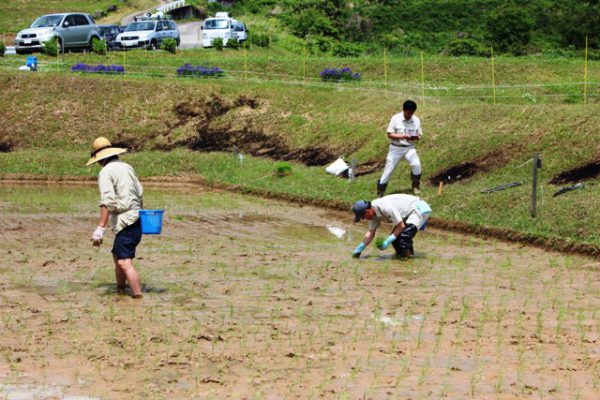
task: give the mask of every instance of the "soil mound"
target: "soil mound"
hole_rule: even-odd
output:
[[[486,172],[494,168],[505,166],[510,161],[511,156],[519,152],[520,148],[520,144],[513,144],[491,151],[476,159],[451,166],[433,175],[429,180],[431,185],[436,186],[441,182],[445,184],[450,184],[470,178],[481,172]]]
[[[259,107],[260,103],[257,99],[242,95],[232,101],[217,95],[212,95],[206,99],[182,102],[176,105],[173,110],[177,119],[163,136],[168,136],[176,129],[191,124],[195,132],[194,136],[172,142],[170,145],[161,145],[157,147],[162,150],[169,150],[176,147],[185,147],[198,151],[231,151],[234,145],[239,151],[260,157],[268,157],[276,160],[295,161],[300,162],[308,166],[321,166],[331,162],[337,158],[336,152],[325,146],[309,146],[298,148],[291,148],[282,135],[269,134],[246,127],[242,129],[234,128],[231,124],[212,126],[216,119],[242,107],[247,107],[253,110]]]
[[[600,174],[600,161],[595,161],[570,170],[564,171],[554,176],[549,182],[556,185],[581,182],[597,178]]]
[[[473,176],[481,170],[482,166],[474,162],[468,162],[455,165],[438,173],[434,176],[430,178],[431,185],[437,185],[441,182],[444,182],[444,184],[449,184],[454,183],[460,180],[467,179]]]
[[[275,135],[267,135],[263,133],[245,130],[241,131],[214,131],[210,129],[205,131],[201,131],[195,139],[188,144],[189,148],[199,151],[231,151],[234,145],[241,151],[255,156],[271,158],[275,160],[298,161],[308,166],[318,166],[328,164],[337,157],[330,150],[324,147],[305,147],[297,149],[289,149],[282,137]]]
[[[7,140],[0,138],[0,153],[7,153],[12,151],[13,150],[13,146],[12,143]]]

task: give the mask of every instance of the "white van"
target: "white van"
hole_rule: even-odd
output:
[[[223,39],[223,43],[226,47],[228,40],[234,40],[239,43],[249,38],[248,37],[247,30],[244,24],[229,17],[227,13],[217,13],[217,17],[205,19],[202,25],[202,47],[212,47],[212,43],[214,39],[219,38]]]
[[[223,43],[225,46],[228,40],[232,39],[237,41],[238,36],[235,31],[234,22],[231,18],[221,17],[215,17],[213,18],[207,18],[203,23],[201,28],[203,32],[202,35],[202,45],[204,48],[208,47],[212,47],[214,39],[219,38],[223,39]]]

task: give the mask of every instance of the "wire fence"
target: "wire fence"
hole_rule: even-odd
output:
[[[398,75],[405,78],[407,74],[399,68],[408,68],[397,61],[390,66],[391,60],[385,54],[381,70],[372,64],[362,64],[367,71],[359,81],[345,82],[324,82],[318,73],[327,65],[344,63],[338,58],[314,58],[271,55],[260,57],[248,57],[244,50],[243,56],[225,57],[210,55],[190,60],[197,65],[221,63],[224,76],[219,78],[185,78],[178,75],[177,70],[184,62],[178,61],[186,58],[185,52],[180,52],[181,56],[164,60],[149,52],[137,52],[133,56],[121,51],[104,57],[90,54],[71,54],[53,59],[42,59],[38,64],[38,73],[63,74],[74,74],[71,70],[72,66],[80,63],[114,65],[122,65],[125,69],[124,77],[133,78],[168,79],[216,79],[238,83],[271,84],[327,89],[340,91],[396,94],[433,102],[454,101],[515,104],[558,103],[596,103],[600,97],[600,81],[590,80],[587,60],[580,80],[568,82],[537,82],[497,83],[497,63],[492,62],[489,82],[482,82],[482,76],[472,77],[481,82],[473,83],[436,83],[427,81],[427,65],[421,53],[418,72],[412,71],[414,80],[397,80]],[[0,62],[0,74],[14,74],[24,63],[23,57],[5,57]]]

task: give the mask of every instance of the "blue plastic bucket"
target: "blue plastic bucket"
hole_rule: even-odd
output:
[[[31,67],[37,66],[37,57],[33,56],[28,56],[26,59],[26,66]]]
[[[140,210],[139,213],[141,224],[142,234],[151,235],[157,235],[161,233],[162,228],[163,216],[164,210]]]

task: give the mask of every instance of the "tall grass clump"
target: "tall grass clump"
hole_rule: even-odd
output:
[[[224,43],[222,38],[214,38],[212,42],[213,47],[218,51],[222,51],[224,47]]]
[[[53,39],[46,41],[43,45],[42,52],[50,56],[58,56],[59,52],[58,40],[57,38],[53,38]]]
[[[97,54],[102,55],[106,55],[107,53],[107,44],[105,39],[94,39],[92,43],[92,51]]]
[[[167,38],[162,41],[162,42],[160,46],[161,50],[163,50],[173,54],[176,54],[177,50],[177,42],[175,39],[171,38]]]

